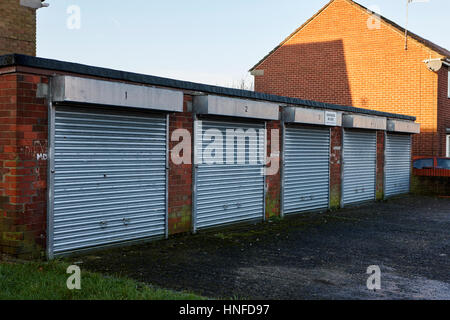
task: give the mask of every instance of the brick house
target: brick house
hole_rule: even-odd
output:
[[[407,45],[405,49],[405,30],[395,23],[383,17],[375,16],[372,12],[352,0],[332,0],[316,14],[284,40],[250,70],[255,77],[255,91],[313,100],[389,112],[408,114],[417,117],[417,121],[421,124],[422,134],[414,136],[413,151],[415,155],[425,155],[450,156],[450,102],[449,77],[450,51],[409,32]],[[428,65],[432,66],[435,71],[429,70]]]

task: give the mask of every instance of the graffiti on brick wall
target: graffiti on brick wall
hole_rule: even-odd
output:
[[[341,154],[340,156],[341,148],[340,146],[334,146],[330,155],[330,164],[340,164],[340,163]]]
[[[46,153],[39,153],[35,156],[37,156],[37,160],[47,160],[48,157]]]
[[[26,159],[42,161],[46,161],[48,158],[48,144],[46,140],[34,140],[32,146],[22,146],[20,152],[24,157]]]

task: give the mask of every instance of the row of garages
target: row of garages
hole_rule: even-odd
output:
[[[283,174],[284,187],[282,200],[283,212],[287,214],[315,210],[321,210],[329,208],[330,202],[330,138],[331,130],[326,128],[309,128],[287,127],[285,131],[284,146],[284,156],[285,162]],[[377,130],[368,130],[343,129],[342,154],[342,188],[341,207],[376,199],[377,145]],[[407,193],[410,189],[411,155],[411,134],[386,133],[384,176],[385,180],[384,191],[386,197]]]
[[[192,116],[193,174],[192,189],[184,191],[192,197],[192,231],[247,221],[264,220],[266,216],[266,197],[267,187],[265,169],[266,140],[273,139],[270,132],[266,132],[267,122],[280,122],[281,162],[280,186],[281,215],[327,210],[330,206],[330,158],[333,148],[342,149],[342,156],[338,163],[341,167],[341,207],[376,199],[377,175],[377,132],[384,131],[384,193],[386,197],[409,192],[411,165],[411,135],[419,129],[413,121],[404,121],[333,110],[324,110],[282,106],[276,103],[210,95],[193,96]],[[183,92],[65,76],[53,78],[49,122],[50,160],[48,215],[48,256],[52,256],[94,247],[152,238],[169,236],[168,222],[170,159],[169,140],[169,113],[183,111]],[[221,135],[226,138],[228,131],[244,133],[244,144],[222,142],[226,151],[232,149],[232,158],[227,161],[203,161],[206,154],[217,158],[217,150],[211,151],[211,143]],[[333,130],[341,130],[342,141],[333,147],[331,136]],[[229,155],[221,154],[223,160]]]

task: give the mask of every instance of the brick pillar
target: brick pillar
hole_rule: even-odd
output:
[[[384,163],[385,155],[384,157],[385,145],[385,132],[383,131],[378,131],[377,134],[377,160],[376,183],[376,199],[379,200],[383,200],[384,198]]]
[[[0,162],[1,166],[0,185],[0,229],[1,235],[0,242],[1,252],[21,258],[31,258],[39,257],[45,252],[46,222],[46,192],[47,170],[47,106],[45,100],[36,98],[37,83],[47,83],[47,79],[39,76],[13,74],[0,76]]]
[[[193,122],[192,113],[188,111],[192,103],[192,97],[184,95],[184,109],[182,113],[175,113],[170,115],[169,122],[169,146],[170,150],[169,167],[169,202],[168,206],[169,216],[169,234],[175,234],[191,231],[192,215],[192,158],[190,155],[190,163],[177,164],[172,161],[172,152],[174,147],[179,144],[182,140],[178,141],[171,141],[172,135],[176,129],[184,129],[188,131],[190,135],[189,139],[190,149],[193,153],[192,139],[193,129]]]
[[[35,56],[36,54],[36,10],[26,7],[20,5],[20,0],[0,0],[0,55],[13,53],[17,53]]]
[[[330,156],[330,209],[336,209],[340,207],[341,197],[341,165],[342,143],[342,127],[331,127]]]
[[[281,164],[280,162],[281,142],[282,137],[281,134],[281,121],[268,121],[266,126],[267,130],[267,157],[272,157],[273,164],[268,164],[274,168],[278,165],[278,169],[275,174],[266,175],[266,186],[265,184],[266,191],[265,204],[266,208],[265,213],[267,219],[276,216],[280,216],[281,176],[280,168]],[[275,145],[273,140],[272,142],[272,130],[278,130],[278,149],[280,150],[275,150]],[[272,173],[270,169],[268,167],[268,172]]]

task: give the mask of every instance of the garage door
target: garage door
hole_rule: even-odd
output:
[[[56,107],[54,135],[53,219],[52,244],[54,254],[95,246],[104,245],[124,241],[164,235],[166,222],[166,117],[143,113],[102,111],[97,109],[85,109],[69,107]]]
[[[411,157],[411,139],[410,135],[390,134],[386,135],[385,182],[385,196],[387,197],[410,192]]]
[[[376,132],[371,132],[344,130],[344,144],[343,151],[344,165],[343,198],[343,204],[349,204],[356,203],[375,199],[376,167],[376,157],[377,145]]]
[[[283,177],[284,181],[283,200],[283,212],[286,214],[310,210],[327,209],[329,206],[329,166],[330,144],[330,133],[329,129],[296,128],[286,128],[285,132],[284,153],[284,166]]]
[[[265,143],[264,124],[251,124],[216,121],[196,121],[196,157],[202,160],[196,167],[195,208],[194,226],[195,230],[249,220],[264,219],[264,181],[262,158]],[[225,134],[230,133],[245,134],[245,140],[231,139]],[[213,140],[218,148],[224,146],[222,150],[211,150]],[[220,161],[213,161],[212,156]],[[200,150],[203,157],[199,156]],[[258,135],[255,140],[255,133]]]

